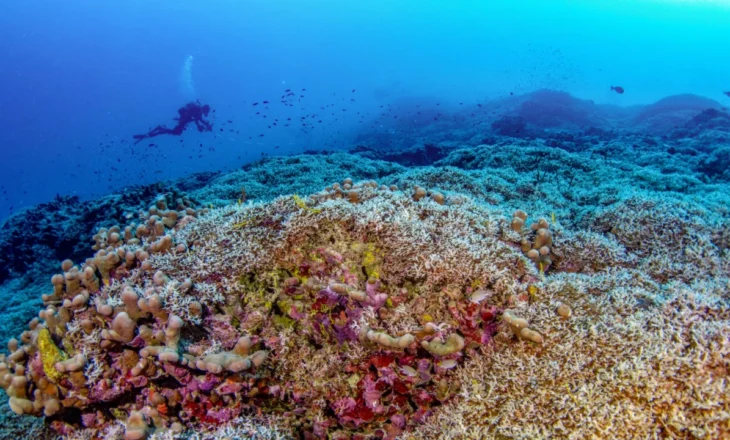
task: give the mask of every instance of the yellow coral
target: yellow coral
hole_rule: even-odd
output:
[[[299,267],[296,265],[288,269],[290,275],[298,280],[301,285],[306,284],[307,281],[309,277],[301,274],[300,271]]]
[[[66,360],[68,356],[56,346],[52,340],[50,332],[45,327],[39,331],[37,342],[45,374],[54,383],[59,381],[63,377],[63,373],[59,372],[55,367],[55,363]]]
[[[237,223],[232,226],[233,229],[240,229],[246,227],[250,222],[250,220],[244,220],[244,221]]]
[[[305,201],[300,197],[298,195],[294,194],[292,198],[298,208],[303,209],[312,213],[317,213],[321,212],[321,209],[313,208],[307,206]]]
[[[380,273],[379,268],[381,261],[376,254],[376,249],[374,243],[367,243],[363,255],[362,265],[365,269],[365,271],[368,277],[377,279],[380,278]]]

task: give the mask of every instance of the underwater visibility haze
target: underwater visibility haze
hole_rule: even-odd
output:
[[[126,439],[730,439],[730,167],[730,1],[691,0],[337,1],[333,0],[91,1],[7,0],[0,11],[0,438]]]

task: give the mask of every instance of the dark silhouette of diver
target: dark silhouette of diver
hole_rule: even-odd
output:
[[[135,144],[145,139],[168,134],[177,136],[181,135],[190,123],[194,122],[199,132],[208,132],[212,131],[212,124],[204,119],[210,112],[210,105],[203,105],[198,101],[191,102],[178,109],[179,117],[174,119],[178,122],[172,129],[162,125],[159,125],[145,134],[140,134],[132,136],[136,139]]]

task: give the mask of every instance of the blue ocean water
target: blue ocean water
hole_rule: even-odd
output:
[[[232,169],[266,154],[288,154],[308,149],[349,149],[360,132],[379,128],[383,106],[416,106],[444,112],[487,100],[547,88],[565,91],[579,98],[623,106],[647,104],[672,94],[695,93],[728,104],[730,98],[721,94],[730,88],[730,62],[725,49],[730,46],[730,8],[725,1],[457,1],[358,1],[314,0],[181,2],[7,0],[0,9],[0,47],[0,217],[62,194],[89,198],[123,187],[204,170]],[[177,108],[194,97],[215,108],[214,133],[198,133],[190,128],[183,138],[156,138],[153,146],[131,144],[132,136],[160,124],[170,124]],[[287,107],[278,101],[286,88],[297,92]],[[622,96],[609,89],[613,84],[626,88]],[[265,110],[253,102],[271,101]]]

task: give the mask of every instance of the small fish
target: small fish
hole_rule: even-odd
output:
[[[730,91],[724,91],[726,92],[722,92],[729,97],[730,97]]]
[[[270,103],[268,102],[270,101],[264,101],[261,103],[266,104]]]
[[[451,369],[455,367],[456,367],[457,363],[455,360],[451,359],[448,359],[437,362],[436,365],[437,366],[443,369]]]
[[[401,366],[400,369],[401,373],[406,376],[413,377],[417,376],[417,371],[413,368],[409,366]]]
[[[623,87],[619,86],[611,86],[610,90],[613,91],[614,91],[619,94],[623,94],[625,90],[624,89]]]
[[[258,104],[258,102],[255,102],[251,105],[253,106],[257,106]]]
[[[489,291],[483,289],[479,289],[472,293],[470,299],[471,303],[480,303],[490,295]]]

